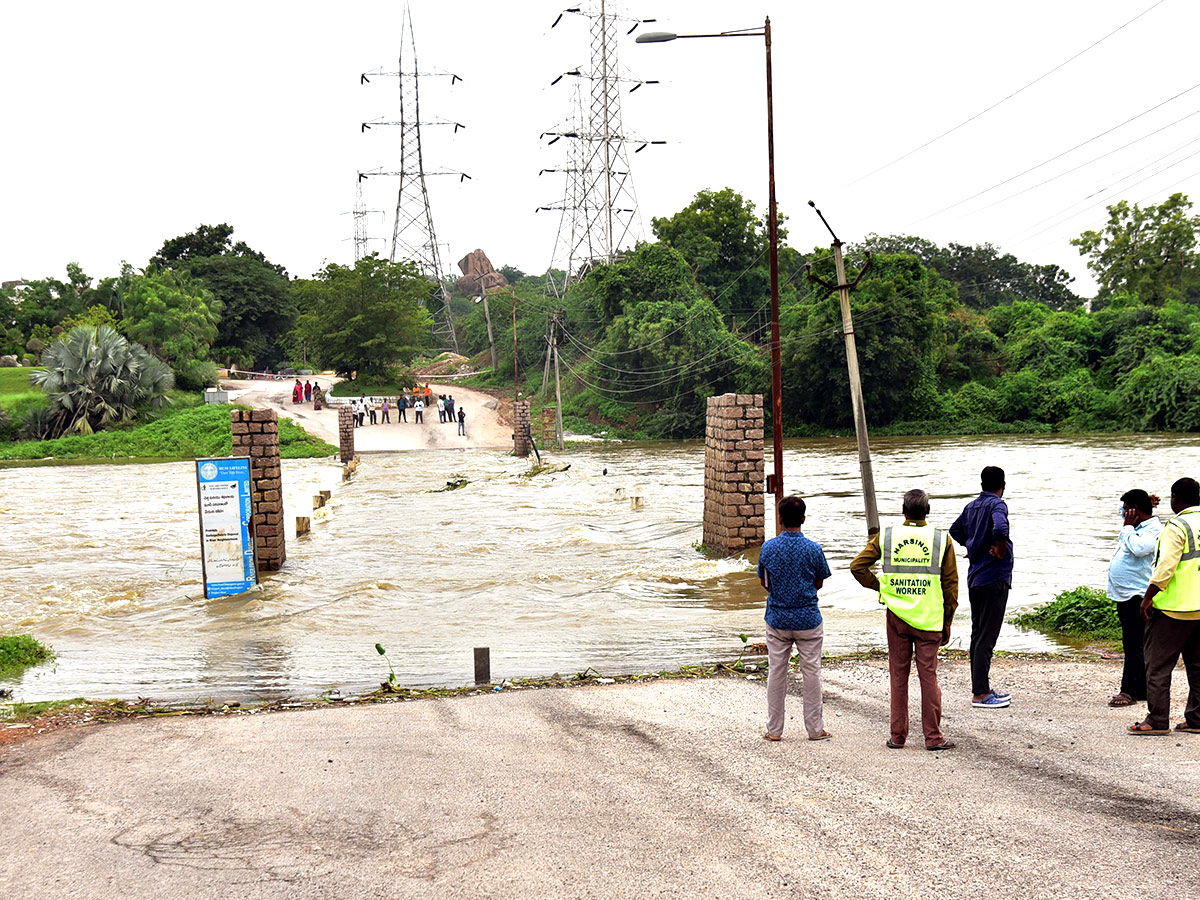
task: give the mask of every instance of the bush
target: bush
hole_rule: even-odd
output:
[[[1050,603],[1021,614],[1013,619],[1014,624],[1024,628],[1031,628],[1045,632],[1092,640],[1121,640],[1121,628],[1116,609],[1116,605],[1104,592],[1094,588],[1081,586],[1059,593]]]
[[[24,668],[44,662],[53,657],[52,651],[29,635],[5,635],[0,637],[0,678],[10,679],[19,674]]]

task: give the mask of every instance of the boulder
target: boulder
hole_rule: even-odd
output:
[[[504,275],[496,271],[483,250],[477,249],[458,262],[458,266],[464,275],[456,281],[456,289],[466,296],[474,297],[494,288],[507,286],[508,282]]]
[[[0,367],[18,367],[20,363],[15,355],[2,355],[0,358]]]

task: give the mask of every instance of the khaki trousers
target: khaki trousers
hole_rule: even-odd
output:
[[[793,646],[798,654],[803,683],[803,703],[805,728],[810,738],[817,738],[824,731],[820,664],[823,645],[823,623],[815,628],[806,630],[779,630],[766,625],[766,639],[769,661],[767,688],[768,709],[767,732],[775,737],[781,735],[784,727],[784,711],[788,677],[788,665]]]

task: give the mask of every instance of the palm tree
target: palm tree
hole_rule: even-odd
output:
[[[135,417],[137,408],[144,406],[161,407],[168,403],[167,392],[174,387],[174,378],[168,366],[150,354],[140,345],[129,341],[110,326],[77,326],[52,344],[42,355],[43,370],[32,372],[31,381],[46,393],[58,418],[56,432],[87,434]]]

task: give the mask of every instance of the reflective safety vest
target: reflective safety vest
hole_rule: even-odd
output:
[[[1161,551],[1163,537],[1169,528],[1176,527],[1185,533],[1184,550],[1173,577],[1164,589],[1153,598],[1152,606],[1165,611],[1182,612],[1200,611],[1200,550],[1197,546],[1197,521],[1200,517],[1200,512],[1184,512],[1169,520],[1159,538],[1155,556],[1156,567]]]
[[[942,631],[944,623],[944,605],[941,581],[942,559],[947,545],[945,531],[931,526],[902,525],[885,527],[881,538],[882,561],[880,580],[880,602],[913,628],[925,631]]]

